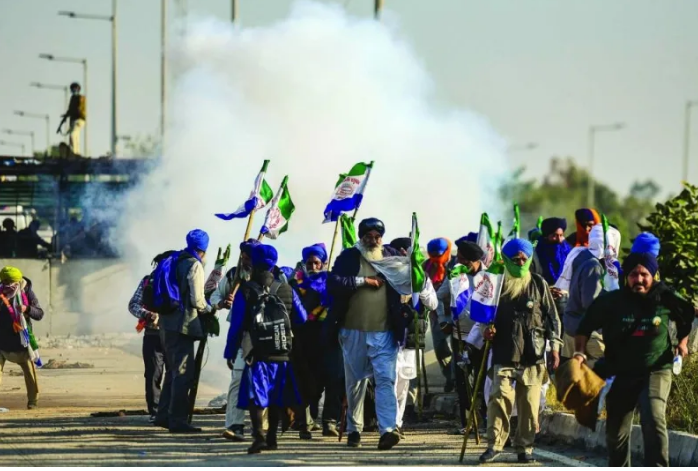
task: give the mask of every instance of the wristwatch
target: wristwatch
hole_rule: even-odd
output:
[[[587,360],[587,358],[586,354],[576,351],[578,352],[574,352],[573,357],[579,356],[579,357],[583,358],[584,362],[588,361]]]

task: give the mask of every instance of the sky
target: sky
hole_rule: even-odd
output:
[[[580,2],[544,0],[385,0],[383,20],[396,26],[396,32],[413,47],[434,80],[437,99],[445,104],[467,108],[484,116],[511,145],[510,161],[516,166],[525,164],[528,176],[539,176],[547,171],[551,156],[573,157],[582,166],[588,165],[588,126],[622,122],[627,126],[619,132],[597,134],[595,176],[624,195],[634,181],[654,179],[666,194],[680,189],[685,102],[698,99],[698,27],[698,0],[587,0]],[[110,15],[111,0],[0,0],[0,119],[0,128],[36,132],[37,149],[45,148],[44,122],[12,115],[15,110],[51,115],[51,141],[58,140],[54,132],[64,108],[62,92],[29,87],[30,81],[61,85],[83,80],[81,65],[39,60],[39,53],[88,59],[88,121],[91,154],[103,154],[109,149],[111,109],[111,38],[109,22],[60,18],[58,10]],[[158,133],[160,106],[160,0],[118,0],[118,126],[120,136],[142,136]],[[239,25],[244,28],[268,24],[287,16],[292,0],[239,0]],[[230,0],[169,1],[169,11],[172,21],[179,11],[178,4],[185,3],[190,14],[230,18]],[[373,7],[373,0],[325,0],[345,5],[351,15],[370,17]],[[690,181],[698,181],[698,106],[694,111]],[[29,142],[27,137],[2,135],[1,140]],[[0,154],[10,154],[18,150],[0,146]],[[520,150],[526,143],[537,143],[534,150]]]

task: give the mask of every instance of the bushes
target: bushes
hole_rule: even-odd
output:
[[[681,374],[673,377],[673,384],[669,400],[667,404],[667,416],[668,428],[672,430],[682,431],[694,434],[698,433],[698,357],[694,356],[689,356],[684,362]]]

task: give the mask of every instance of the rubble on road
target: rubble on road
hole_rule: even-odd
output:
[[[108,334],[80,335],[71,335],[55,337],[49,337],[40,339],[41,349],[59,349],[96,348],[120,348],[139,339],[139,335],[134,333],[110,333]]]
[[[49,359],[47,363],[41,368],[46,369],[85,369],[94,368],[94,364],[77,362],[73,363],[68,363],[64,360],[59,360]]]
[[[209,407],[220,408],[225,408],[227,405],[227,393],[223,393],[216,397],[211,400],[208,404]]]

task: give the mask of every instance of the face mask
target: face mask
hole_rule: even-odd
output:
[[[450,271],[449,275],[449,279],[452,279],[457,277],[463,274],[469,275],[474,273],[474,270],[469,267],[465,265],[459,265],[461,264],[457,265]]]
[[[514,263],[512,260],[505,256],[503,256],[505,268],[513,278],[522,278],[528,275],[530,271],[530,267],[532,263],[533,259],[532,257],[527,260],[523,266],[520,266]]]

